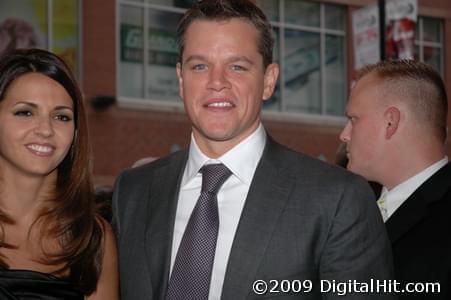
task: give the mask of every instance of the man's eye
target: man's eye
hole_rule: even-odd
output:
[[[192,69],[196,71],[199,71],[204,70],[208,67],[204,64],[197,64],[193,66]]]
[[[15,116],[19,116],[26,117],[32,116],[32,112],[27,110],[18,110],[20,111],[16,111],[14,114]]]
[[[233,71],[245,71],[248,69],[240,65],[232,65],[231,68]]]

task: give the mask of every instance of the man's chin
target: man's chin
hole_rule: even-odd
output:
[[[357,174],[361,175],[358,168],[356,168],[355,164],[353,164],[350,160],[347,165],[347,169],[352,172]]]
[[[213,142],[227,142],[236,139],[237,134],[235,134],[232,130],[228,130],[222,129],[212,130],[211,128],[208,130],[197,131],[197,134],[195,134],[196,139],[200,138],[206,141]]]

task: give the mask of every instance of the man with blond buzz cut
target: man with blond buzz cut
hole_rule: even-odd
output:
[[[383,62],[368,66],[363,69],[356,84],[352,90],[346,110],[348,121],[339,138],[347,144],[348,169],[384,186],[378,202],[392,245],[396,279],[404,283],[440,283],[440,290],[438,294],[438,284],[434,285],[435,293],[431,293],[431,285],[428,293],[408,293],[400,294],[400,299],[451,299],[451,166],[445,153],[445,144],[447,133],[447,115],[448,107],[446,90],[440,75],[429,66],[420,62],[403,60]]]

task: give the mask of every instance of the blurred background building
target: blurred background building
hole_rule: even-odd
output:
[[[175,69],[177,58],[175,28],[183,12],[196,0],[0,0],[0,53],[12,47],[41,47],[55,52],[65,58],[77,75],[89,108],[89,118],[94,158],[94,173],[99,184],[111,184],[118,173],[143,157],[161,157],[188,145],[190,136],[190,126],[179,97]],[[338,135],[345,123],[344,109],[354,73],[353,12],[369,5],[377,5],[377,1],[355,0],[305,1],[301,0],[255,0],[273,23],[276,40],[275,60],[281,65],[281,73],[276,92],[270,100],[264,103],[264,124],[273,138],[294,149],[333,163],[339,142]],[[451,0],[418,0],[418,16],[415,28],[414,53],[415,58],[430,64],[443,75],[449,94],[451,90]],[[449,144],[447,153],[451,154],[451,148]]]

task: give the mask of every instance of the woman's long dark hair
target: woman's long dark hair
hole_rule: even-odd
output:
[[[91,157],[88,138],[88,131],[86,117],[81,92],[72,73],[66,64],[57,56],[47,51],[38,49],[22,49],[13,51],[0,58],[0,102],[3,100],[10,84],[19,77],[32,72],[42,74],[56,81],[63,86],[73,100],[75,131],[73,142],[69,152],[57,168],[58,172],[56,186],[53,196],[32,225],[39,223],[40,233],[40,241],[57,240],[61,249],[60,253],[53,253],[49,254],[44,251],[46,255],[42,262],[51,265],[64,265],[55,272],[69,274],[69,279],[79,286],[85,294],[90,294],[95,291],[101,268],[103,253],[103,231],[102,223],[98,216],[94,197],[91,173]],[[0,247],[14,247],[5,243],[5,237],[3,224],[15,222],[9,216],[0,209]],[[0,256],[0,264],[8,268],[4,260]],[[40,248],[44,250],[42,243]]]

